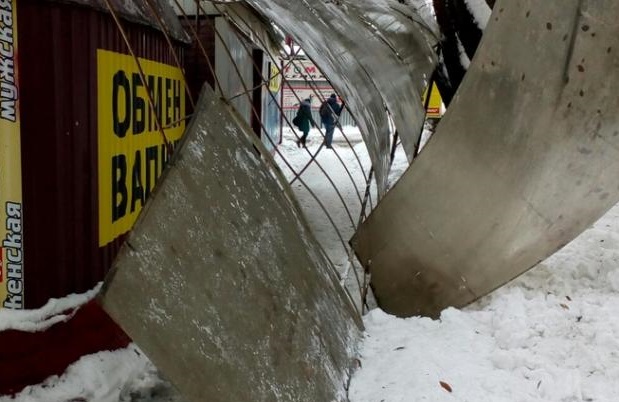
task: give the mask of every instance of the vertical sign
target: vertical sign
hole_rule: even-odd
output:
[[[279,91],[281,86],[282,78],[279,67],[274,63],[269,63],[270,71],[269,85],[269,89],[270,91],[275,93]]]
[[[436,83],[433,83],[432,89],[428,106],[427,111],[426,109],[427,114],[427,118],[432,118],[441,119],[443,112],[443,104],[441,96]],[[426,103],[425,102],[425,98],[427,94],[427,88],[422,97],[422,102]]]
[[[185,89],[182,72],[179,68],[145,59],[139,59],[146,81],[146,87],[142,82],[135,60],[130,56],[99,49],[97,55],[98,150],[99,245],[103,246],[131,229],[170,156],[156,121],[163,127],[168,142],[173,146],[181,139],[185,125]],[[155,110],[151,110],[147,88],[153,101]]]
[[[0,219],[3,225],[1,232],[2,245],[0,249],[0,295],[1,307],[11,309],[23,309],[24,305],[23,242],[23,224],[20,127],[18,74],[17,19],[17,0],[0,0]]]

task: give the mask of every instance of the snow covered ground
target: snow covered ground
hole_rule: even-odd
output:
[[[616,206],[582,235],[559,252],[520,278],[466,309],[446,309],[438,320],[416,317],[402,320],[375,309],[364,317],[366,330],[360,358],[361,367],[353,377],[350,389],[350,402],[451,401],[489,402],[512,401],[596,401],[619,402],[619,206]],[[26,402],[60,402],[173,401],[169,388],[159,377],[156,370],[134,344],[127,349],[84,357],[59,378],[50,378],[46,383],[27,388],[15,400]],[[362,187],[364,182],[359,162],[337,131],[333,145],[353,176],[351,181],[333,150],[323,149],[316,158],[336,183],[353,219],[359,214],[358,198],[352,182]],[[325,220],[324,212],[303,186],[296,182],[293,187],[316,234],[342,274],[348,271],[348,257],[335,231]],[[301,177],[333,215],[343,238],[351,237],[353,224],[346,210],[317,165],[312,164]],[[295,167],[303,167],[310,158],[304,149],[298,148],[288,130],[280,149]],[[347,132],[366,170],[368,165],[367,154],[356,130],[348,127]],[[5,312],[0,318],[0,326],[11,327],[27,325],[28,313],[18,317]],[[394,165],[395,179],[405,168],[405,157],[399,152]],[[314,131],[310,134],[309,149],[316,152],[320,143],[319,134]],[[8,397],[0,397],[0,402],[14,401]],[[348,285],[355,283],[349,271]],[[292,173],[284,167],[283,171],[290,178]]]
[[[463,310],[450,308],[443,311],[439,320],[420,318],[399,319],[375,309],[365,317],[366,333],[361,356],[362,368],[353,378],[350,395],[351,402],[400,401],[507,401],[601,401],[610,402],[619,400],[619,207],[615,206],[598,222],[562,250],[507,286]]]

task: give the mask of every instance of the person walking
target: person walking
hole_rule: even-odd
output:
[[[337,119],[340,115],[343,109],[344,104],[340,105],[337,101],[337,96],[334,92],[326,101],[324,101],[319,110],[320,115],[322,124],[325,129],[325,147],[331,149],[332,147],[332,143],[334,131]]]
[[[296,141],[299,148],[302,145],[304,148],[306,145],[306,141],[310,130],[310,126],[315,127],[316,125],[312,116],[311,109],[311,97],[303,100],[299,105],[298,111],[296,116],[293,122],[303,133],[302,137]]]

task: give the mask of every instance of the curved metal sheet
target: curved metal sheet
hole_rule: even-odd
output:
[[[526,0],[504,0],[497,3],[479,50],[459,91],[433,138],[411,167],[362,226],[353,240],[356,253],[371,270],[373,289],[382,308],[397,315],[436,315],[447,306],[464,306],[521,274],[569,242],[619,200],[619,114],[619,3],[613,0],[545,2]]]
[[[360,127],[375,170],[379,194],[385,194],[389,162],[389,130],[385,106],[390,110],[407,153],[412,156],[424,117],[421,94],[436,63],[432,47],[436,41],[432,35],[419,27],[421,18],[415,19],[400,6],[384,0],[374,1],[367,0],[351,2],[325,2],[317,0],[294,2],[287,0],[275,0],[269,1],[247,0],[257,11],[274,21],[297,40],[305,51],[329,78],[339,93],[347,102]]]
[[[347,5],[346,13],[348,18],[347,24],[358,20],[368,29],[379,42],[375,44],[377,48],[369,51],[365,43],[357,43],[357,49],[364,66],[369,72],[377,88],[381,93],[387,107],[391,113],[405,152],[410,162],[417,153],[416,149],[425,117],[421,96],[428,86],[430,77],[437,63],[437,59],[433,47],[438,43],[439,35],[435,27],[429,25],[409,6],[404,6],[396,2],[384,0],[365,0],[352,2]],[[373,53],[380,50],[380,44],[383,48],[381,53]]]
[[[118,257],[100,295],[102,306],[178,388],[187,401],[336,401],[345,393],[344,386],[360,334],[361,322],[335,275],[335,270],[325,257],[287,191],[283,191],[254,147],[260,145],[248,126],[206,85],[190,125],[160,185],[156,188]]]

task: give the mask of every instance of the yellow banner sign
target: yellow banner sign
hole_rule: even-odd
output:
[[[99,222],[99,245],[103,246],[131,229],[170,156],[162,135],[157,126],[157,118],[164,129],[165,136],[170,144],[176,145],[184,131],[185,103],[185,89],[181,69],[172,66],[144,59],[138,59],[146,79],[146,87],[142,82],[135,59],[129,56],[99,49],[97,55],[98,97],[98,158]],[[147,87],[154,104],[154,111],[150,106]]]
[[[0,182],[0,219],[3,225],[2,243],[0,259],[0,298],[3,308],[14,309],[24,309],[23,232],[22,185],[21,166],[21,153],[18,76],[17,53],[17,0],[7,1],[0,1],[0,167],[1,171]]]

